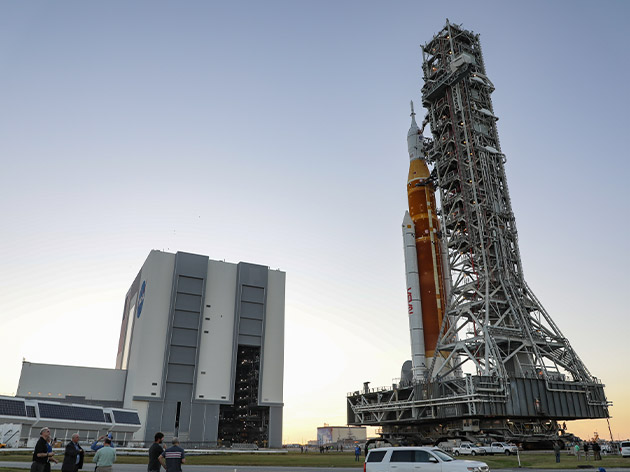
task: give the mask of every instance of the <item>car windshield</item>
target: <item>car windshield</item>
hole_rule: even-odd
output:
[[[430,451],[443,461],[447,462],[455,460],[449,455],[443,451],[438,449],[434,449]]]

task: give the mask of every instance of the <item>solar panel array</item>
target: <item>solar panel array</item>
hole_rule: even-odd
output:
[[[26,410],[24,400],[0,399],[0,415],[7,416],[17,416],[26,417]]]
[[[115,423],[134,424],[140,424],[139,416],[136,412],[132,412],[117,410],[112,410],[114,415]]]
[[[40,417],[43,418],[104,423],[112,423],[112,414],[103,411],[102,409],[55,403],[38,402]],[[0,416],[13,416],[35,418],[37,417],[37,411],[35,406],[31,405],[25,405],[24,400],[19,400],[0,398]],[[127,424],[140,425],[141,423],[137,412],[118,410],[112,410],[114,422],[121,424]]]
[[[61,419],[78,421],[105,422],[104,414],[102,409],[91,408],[57,404],[39,403],[39,410],[41,418]]]

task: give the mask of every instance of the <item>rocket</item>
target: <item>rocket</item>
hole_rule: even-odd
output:
[[[445,311],[445,302],[442,243],[436,204],[434,185],[429,178],[430,174],[424,155],[423,135],[415,120],[415,112],[411,101],[411,126],[407,136],[410,163],[407,188],[409,211],[405,213],[402,226],[403,234],[407,288],[408,311],[412,352],[412,371],[414,380],[420,380],[425,377],[435,352]],[[435,361],[442,362],[441,356],[437,356]]]

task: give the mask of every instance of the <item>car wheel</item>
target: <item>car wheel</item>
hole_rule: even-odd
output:
[[[511,452],[508,450],[506,450],[505,453],[505,455],[509,456],[510,454],[511,456]]]
[[[454,455],[457,456],[459,456],[459,451],[455,451]]]
[[[472,456],[476,456],[476,451],[472,451],[471,454]]]

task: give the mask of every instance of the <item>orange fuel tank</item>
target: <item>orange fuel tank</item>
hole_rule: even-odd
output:
[[[425,160],[421,157],[417,147],[422,145],[420,141],[413,152],[410,139],[410,164],[407,187],[409,211],[415,230],[422,317],[426,357],[428,363],[434,355],[444,316],[445,304],[444,280],[440,239],[440,227],[436,210],[435,189],[429,178],[430,173]],[[410,138],[415,127],[419,136],[418,141],[422,140],[421,132],[413,119],[410,131]]]

